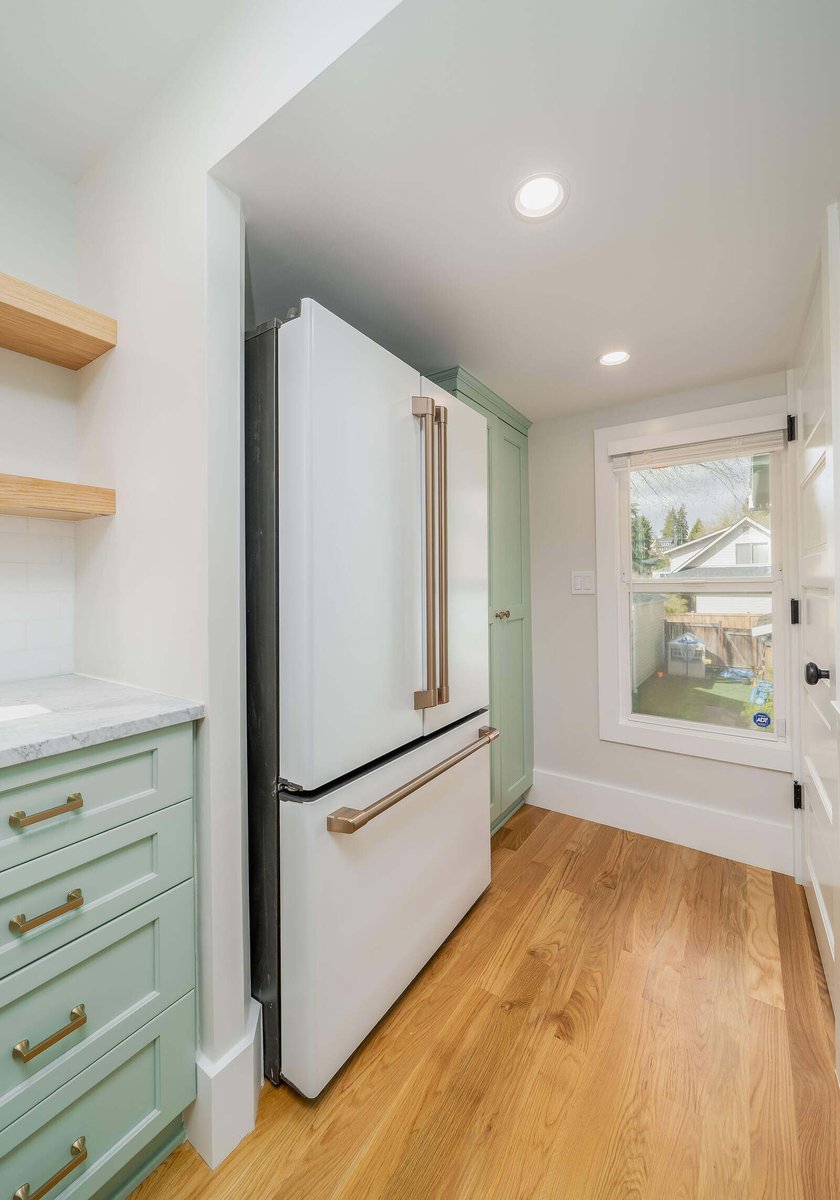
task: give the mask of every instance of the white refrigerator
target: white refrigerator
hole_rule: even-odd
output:
[[[249,840],[253,993],[263,1006],[266,1075],[275,1083],[286,1081],[310,1098],[320,1092],[489,884],[489,744],[496,732],[488,727],[487,433],[484,418],[321,306],[305,298],[297,315],[267,323],[246,338],[246,542]]]

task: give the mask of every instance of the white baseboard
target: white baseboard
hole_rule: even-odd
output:
[[[215,1169],[255,1126],[260,1089],[263,1082],[262,1007],[256,1000],[251,999],[245,1036],[219,1060],[212,1061],[199,1051],[197,1058],[197,1098],[186,1114],[187,1138],[211,1169]]]
[[[535,769],[533,787],[528,796],[529,804],[696,849],[751,865],[789,874],[794,874],[794,837],[792,824],[774,822],[712,807],[646,793],[569,775]]]

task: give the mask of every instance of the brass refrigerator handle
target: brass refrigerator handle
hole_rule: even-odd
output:
[[[30,826],[82,808],[83,804],[83,796],[77,792],[68,796],[64,804],[29,815],[25,811],[19,810],[11,813],[8,820],[11,827],[18,829],[26,828]]]
[[[29,1183],[24,1183],[14,1192],[13,1200],[41,1200],[73,1171],[79,1167],[87,1160],[88,1154],[85,1137],[81,1136],[72,1143],[70,1148],[71,1158],[63,1167],[35,1191],[31,1191]]]
[[[69,1023],[30,1049],[29,1039],[23,1039],[13,1047],[12,1056],[15,1060],[26,1064],[71,1034],[84,1026],[88,1020],[84,1003],[80,1003],[71,1009]]]
[[[450,699],[449,666],[448,603],[449,598],[448,571],[448,408],[438,405],[435,409],[435,420],[437,428],[438,482],[438,614],[439,670],[437,698],[439,704],[448,703]]]
[[[426,685],[424,690],[414,691],[414,709],[419,710],[435,707],[438,702],[436,675],[437,661],[435,634],[435,562],[434,489],[435,443],[434,434],[435,406],[432,398],[414,396],[412,400],[412,413],[421,419],[424,442],[424,527],[425,547],[424,551],[425,573],[424,599],[425,619],[425,657]]]
[[[350,834],[354,833],[378,816],[499,737],[499,730],[488,726],[479,727],[477,740],[448,757],[373,804],[361,810],[345,807],[336,810],[327,816],[327,828],[329,832]]]
[[[26,918],[25,914],[20,914],[9,920],[9,928],[11,932],[20,935],[24,934],[65,914],[82,907],[84,899],[81,889],[77,888],[68,892],[66,903],[30,919]]]

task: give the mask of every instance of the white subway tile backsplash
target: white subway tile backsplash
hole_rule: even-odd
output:
[[[25,626],[26,632],[26,649],[51,649],[60,650],[72,645],[73,633],[73,625],[72,620],[62,619],[54,620],[37,620],[27,622]]]
[[[75,527],[73,523],[14,517],[0,517],[0,683],[73,671],[75,558]]]
[[[61,563],[62,557],[63,538],[38,536],[27,533],[0,533],[0,563]]]
[[[28,587],[28,568],[26,564],[8,563],[0,563],[0,593],[15,591],[26,591]]]
[[[26,637],[26,624],[22,622],[9,622],[0,622],[0,655],[6,652],[26,649],[27,642]]]
[[[72,521],[52,520],[40,518],[28,518],[28,531],[31,535],[58,537],[75,539],[75,526]]]
[[[60,649],[39,649],[16,651],[0,654],[0,666],[3,672],[3,682],[10,682],[47,676],[72,673],[74,657],[72,648],[64,650]]]
[[[26,574],[26,590],[33,592],[62,592],[73,593],[75,574],[73,561],[67,563],[55,564],[30,564],[25,568]]]

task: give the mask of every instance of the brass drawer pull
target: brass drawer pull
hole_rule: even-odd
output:
[[[478,739],[435,765],[378,801],[361,810],[345,807],[337,809],[327,817],[327,830],[334,833],[353,834],[379,815],[441,775],[499,737],[499,731],[493,727],[483,726],[478,730]]]
[[[9,921],[9,929],[16,934],[23,934],[80,907],[84,904],[84,898],[81,889],[77,888],[67,893],[67,902],[60,906],[31,919],[27,920],[25,914],[20,914]]]
[[[496,619],[506,619],[510,618],[510,610],[503,610],[495,612]]]
[[[9,825],[16,829],[22,829],[73,811],[77,811],[83,807],[83,796],[77,792],[68,796],[67,800],[64,804],[29,815],[22,811],[15,811],[9,815]]]
[[[84,1004],[78,1004],[70,1010],[70,1022],[31,1049],[29,1039],[23,1039],[13,1047],[12,1054],[14,1059],[25,1064],[53,1046],[63,1039],[83,1026],[87,1023],[87,1016]]]
[[[64,1179],[86,1161],[88,1156],[85,1137],[81,1136],[73,1142],[70,1149],[71,1159],[57,1172],[34,1192],[31,1191],[29,1183],[24,1183],[14,1192],[13,1200],[41,1200]]]

